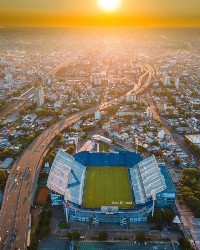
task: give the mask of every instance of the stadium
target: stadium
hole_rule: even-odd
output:
[[[73,157],[60,149],[55,158],[50,171],[47,185],[51,192],[52,205],[58,205],[63,204],[66,215],[66,220],[75,220],[85,222],[92,222],[93,226],[104,222],[119,223],[122,225],[135,222],[143,222],[147,220],[147,216],[154,210],[154,206],[164,207],[169,206],[173,206],[176,196],[175,189],[165,166],[159,166],[154,155],[144,160],[141,155],[129,151],[102,153],[82,151],[78,153]]]

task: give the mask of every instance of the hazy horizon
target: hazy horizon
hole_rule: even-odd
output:
[[[101,10],[98,5],[98,0],[78,0],[68,1],[60,0],[56,1],[50,0],[41,0],[43,1],[35,0],[34,2],[22,0],[10,0],[6,1],[0,0],[1,9],[0,10],[0,26],[11,27],[25,27],[23,26],[32,27],[57,27],[80,26],[122,26],[145,27],[200,27],[200,0],[170,0],[166,1],[154,0],[121,0],[121,4],[117,10],[110,13]]]

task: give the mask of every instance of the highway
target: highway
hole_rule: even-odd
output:
[[[31,204],[36,190],[36,186],[42,163],[43,158],[48,151],[49,145],[55,136],[67,127],[81,119],[86,113],[91,114],[99,110],[102,110],[120,103],[124,98],[124,96],[112,100],[73,115],[67,118],[64,118],[55,124],[48,128],[31,143],[15,163],[8,178],[6,185],[2,207],[0,213],[0,234],[1,240],[0,245],[0,249],[16,249],[25,250],[27,246],[28,229],[30,210]],[[136,93],[141,86],[144,75],[139,78],[138,88],[134,89]],[[130,94],[133,90],[130,90],[125,96]]]
[[[50,144],[54,137],[64,129],[80,119],[87,113],[92,114],[98,110],[102,110],[112,106],[115,102],[119,102],[124,98],[119,98],[103,104],[78,113],[67,118],[65,118],[50,127],[37,137],[24,152],[19,159],[14,165],[10,174],[8,178],[5,190],[3,202],[0,215],[0,233],[1,241],[0,245],[1,249],[26,249],[29,217],[29,213],[31,205],[31,201],[34,196],[35,189],[40,171],[43,156],[47,153],[49,144]],[[19,167],[19,172],[16,171]]]
[[[35,139],[33,143],[27,148],[19,159],[14,165],[10,174],[7,182],[2,206],[0,216],[0,225],[1,249],[15,249],[16,247],[21,250],[26,248],[27,236],[29,217],[29,213],[31,204],[31,200],[34,195],[36,185],[40,170],[43,157],[46,153],[49,145],[53,138],[66,127],[79,120],[85,113],[85,111],[62,120],[55,124],[50,127]],[[86,110],[87,113],[91,114],[100,108],[96,107],[91,109]],[[17,172],[18,165],[19,167],[20,165],[19,172]],[[8,234],[6,233],[8,230]]]

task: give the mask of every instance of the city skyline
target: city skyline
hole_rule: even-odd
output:
[[[63,9],[55,3],[54,18],[51,19],[53,3],[48,8],[50,19],[43,15],[47,10],[43,0],[43,6],[23,1],[16,11],[26,13],[27,18],[22,15],[19,21],[14,14],[10,24],[0,26],[0,41],[0,249],[19,250],[40,250],[44,249],[59,250],[110,249],[155,249],[200,249],[200,198],[199,194],[200,170],[200,28],[148,28],[134,27],[143,24],[133,16],[129,16],[132,10],[127,10],[127,15],[123,19],[124,25],[128,23],[133,26],[122,26],[120,14],[126,13],[123,0],[97,0],[93,9],[76,12],[77,19],[66,14],[71,13],[75,5]],[[55,19],[63,25],[71,22],[72,27],[48,28],[42,26],[56,26]],[[31,10],[42,16],[33,20]],[[146,13],[142,23],[150,26]],[[174,25],[177,20],[168,19],[166,25],[170,23]],[[100,27],[96,25],[107,25],[111,23],[116,26]],[[156,17],[154,23],[163,27]],[[189,19],[185,19],[185,24],[190,25]],[[174,14],[178,15],[178,11],[173,8]],[[190,9],[185,15],[195,11]],[[87,12],[85,19],[80,17]],[[10,0],[2,6],[7,7]],[[135,26],[130,23],[134,18]],[[20,29],[20,23],[26,27]],[[65,18],[60,14],[65,13]]]
[[[0,26],[4,27],[27,26],[60,26],[64,27],[69,26],[102,26],[106,25],[126,26],[162,27],[173,27],[200,26],[200,2],[197,0],[186,1],[180,0],[173,1],[145,0],[140,1],[138,0],[133,1],[125,0],[121,1],[119,8],[112,12],[103,11],[99,6],[98,0],[91,0],[79,1],[81,0],[67,1],[62,0],[56,1],[51,0],[37,1],[39,0],[33,2],[21,0],[5,1],[0,0],[1,9],[0,10]]]

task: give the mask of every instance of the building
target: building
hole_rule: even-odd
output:
[[[146,141],[151,144],[152,143],[154,142],[155,138],[155,137],[152,133],[148,133],[146,136]]]
[[[52,205],[61,204],[61,197],[63,201],[63,206],[66,216],[66,221],[73,220],[83,222],[92,222],[92,225],[97,225],[100,223],[118,223],[123,226],[129,223],[143,222],[147,220],[147,216],[154,210],[154,206],[163,207],[175,205],[176,192],[165,166],[159,166],[154,156],[152,156],[144,160],[140,155],[128,151],[108,153],[88,152],[82,152],[78,153],[73,157],[61,150],[57,154],[52,165],[48,179],[47,185],[50,190],[52,198]],[[111,204],[101,204],[97,207],[93,206],[84,206],[86,178],[88,183],[86,172],[90,170],[95,170],[99,168],[99,166],[103,169],[108,169],[108,167],[112,169],[112,173],[118,171],[122,168],[128,172],[126,182],[129,188],[132,199],[127,202],[132,205],[131,207],[122,209],[120,205],[126,205],[117,200],[112,200]],[[118,194],[119,190],[119,187],[113,186],[112,193]],[[100,182],[104,187],[104,181],[102,178]],[[112,174],[110,178],[114,178]]]
[[[158,109],[160,113],[162,113],[166,111],[167,107],[166,101],[164,99],[160,100],[160,101],[157,106],[158,106]]]
[[[131,95],[127,95],[126,98],[126,102],[136,102],[137,98],[136,100],[136,95],[134,94],[129,94]]]
[[[23,118],[23,122],[30,124],[34,123],[35,119],[36,121],[37,115],[35,114],[28,114]]]
[[[6,82],[8,83],[12,83],[13,81],[13,77],[12,73],[8,72],[6,72]]]
[[[200,134],[195,134],[193,135],[186,135],[185,138],[193,144],[199,147],[200,149]]]
[[[147,111],[145,112],[147,112],[147,116],[148,118],[152,118],[153,115],[150,107],[147,107]]]
[[[170,176],[165,165],[165,162],[161,162],[157,164],[160,168],[161,173],[163,176],[165,180],[165,183],[167,188],[163,191],[156,195],[156,203],[157,207],[163,208],[166,207],[173,207],[176,197],[176,191]]]
[[[94,77],[94,84],[97,85],[101,85],[102,81],[102,78],[100,77]]]
[[[166,85],[170,85],[171,77],[169,76],[165,76],[164,79],[164,83],[165,87]]]
[[[1,169],[8,171],[9,171],[13,162],[13,158],[7,158],[1,163],[0,168]]]
[[[56,109],[60,109],[62,105],[60,101],[56,102],[55,101],[54,106],[55,111]]]
[[[102,142],[106,144],[111,145],[112,144],[112,140],[100,135],[93,135],[92,139],[97,142]]]
[[[157,82],[153,83],[154,88],[155,87],[158,87],[160,85],[158,84],[160,83]]]
[[[37,88],[35,92],[36,103],[38,108],[39,108],[43,105],[45,100],[44,99],[44,90],[43,86],[41,86]]]
[[[95,112],[94,117],[96,121],[98,121],[102,119],[102,114],[99,112]]]
[[[176,77],[175,80],[175,85],[178,90],[179,87],[179,77]]]
[[[93,150],[95,147],[95,142],[90,140],[88,140],[78,151],[78,152],[87,151],[93,151]]]
[[[165,135],[165,131],[164,130],[160,130],[158,133],[158,138],[162,140],[164,139]]]

